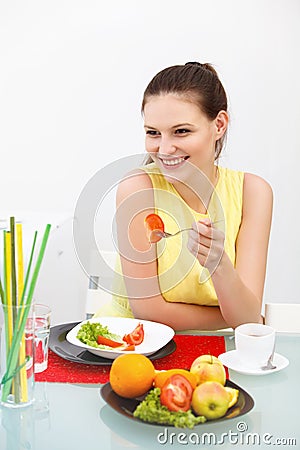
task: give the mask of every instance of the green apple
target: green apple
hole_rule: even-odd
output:
[[[190,368],[190,372],[196,374],[198,379],[198,384],[208,381],[216,381],[224,385],[226,381],[226,374],[224,366],[218,358],[212,355],[201,355],[194,360]]]
[[[229,407],[230,397],[224,386],[221,383],[213,381],[207,381],[197,386],[193,392],[191,406],[196,415],[200,415],[205,416],[207,420],[217,419],[225,415]]]

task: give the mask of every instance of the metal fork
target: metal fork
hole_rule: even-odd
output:
[[[151,241],[151,237],[167,238],[176,236],[177,235],[184,231],[192,230],[192,228],[185,228],[187,229],[182,229],[177,232],[173,234],[157,229],[156,229],[151,232],[150,239]]]
[[[182,229],[173,234],[158,229],[154,229],[151,233],[150,238],[150,242],[153,235],[153,237],[168,238],[173,237],[185,231],[188,231],[194,229],[190,227],[191,228],[188,228]],[[211,225],[214,225],[220,222],[222,222],[225,220],[219,220],[211,223]]]

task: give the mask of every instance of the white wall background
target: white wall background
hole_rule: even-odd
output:
[[[0,0],[0,218],[11,212],[29,217],[32,211],[57,222],[59,216],[64,224],[66,217],[72,217],[78,196],[89,179],[100,169],[119,158],[144,151],[143,133],[140,106],[143,90],[154,74],[166,66],[193,60],[212,63],[219,73],[229,96],[231,119],[228,142],[221,164],[259,174],[271,182],[275,197],[274,218],[270,246],[265,301],[283,301],[300,302],[298,258],[300,254],[298,223],[299,170],[300,74],[299,53],[300,31],[300,0],[213,0],[150,0],[111,0],[105,3],[95,0],[9,1]],[[58,286],[51,296],[56,295],[67,320],[72,309],[78,317],[79,309],[75,307],[74,294],[78,297],[76,305],[83,295],[83,281],[79,290],[78,264],[72,250],[68,247],[71,262],[57,262],[59,249],[54,250],[53,263],[47,263],[52,287],[60,281],[54,272],[58,271],[69,279],[63,297]],[[71,226],[67,232],[67,240],[59,243],[64,247],[72,245]],[[107,203],[107,218],[112,214],[111,202]],[[42,297],[50,296],[44,282]]]

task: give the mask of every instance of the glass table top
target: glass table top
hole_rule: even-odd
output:
[[[299,387],[300,359],[300,335],[277,335],[276,352],[288,358],[290,363],[284,370],[263,376],[245,375],[229,370],[230,379],[248,392],[253,398],[255,402],[254,408],[246,415],[218,423],[206,423],[191,430],[137,423],[119,414],[106,404],[100,395],[100,385],[83,385],[52,383],[36,383],[35,405],[14,411],[4,407],[0,408],[0,450],[77,450],[92,449],[118,450],[122,449],[193,448],[211,448],[215,446],[223,449],[260,448],[273,448],[277,446],[296,449],[300,448],[299,411],[300,399]],[[234,341],[230,334],[226,334],[226,346],[228,351],[234,348]]]

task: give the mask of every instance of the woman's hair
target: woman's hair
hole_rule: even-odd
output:
[[[141,110],[144,111],[145,104],[151,96],[170,94],[178,94],[183,96],[197,105],[209,120],[214,120],[221,110],[227,111],[227,98],[226,93],[215,69],[208,63],[202,64],[198,62],[188,62],[184,65],[177,65],[166,68],[155,75],[148,85],[144,93]],[[226,138],[226,132],[216,143],[215,154],[215,159],[218,159]]]

